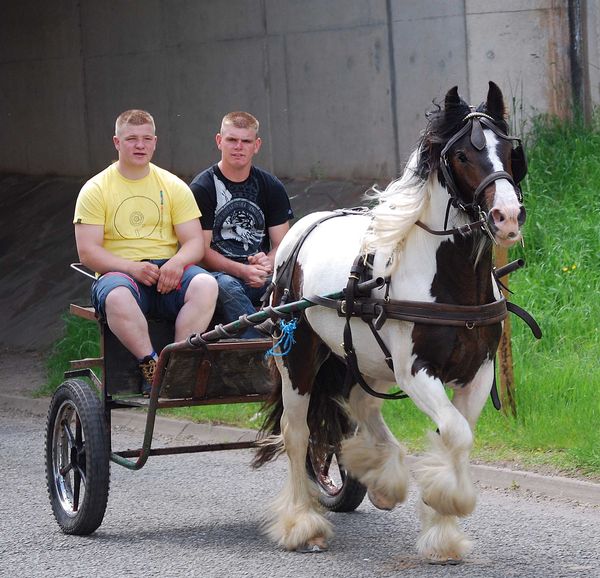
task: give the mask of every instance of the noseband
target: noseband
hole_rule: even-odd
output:
[[[501,179],[507,179],[516,190],[517,198],[522,204],[523,198],[519,184],[526,174],[527,164],[523,147],[520,138],[503,133],[495,123],[493,117],[482,112],[474,111],[465,116],[463,120],[466,124],[453,136],[449,140],[440,153],[440,168],[445,181],[449,197],[444,224],[444,230],[440,231],[433,230],[418,220],[417,225],[431,233],[437,235],[466,234],[481,228],[495,243],[494,237],[488,226],[488,216],[481,206],[481,200],[483,192],[491,183]],[[495,171],[483,178],[473,193],[473,202],[465,203],[460,197],[459,191],[454,179],[448,156],[452,146],[469,132],[472,147],[480,151],[486,146],[485,136],[483,132],[483,126],[490,129],[500,138],[517,144],[512,148],[511,161],[514,176],[505,171]],[[479,220],[453,229],[446,229],[451,205]]]

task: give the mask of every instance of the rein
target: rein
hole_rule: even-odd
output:
[[[421,221],[417,220],[415,224],[429,233],[433,235],[442,236],[448,236],[458,234],[464,236],[475,231],[478,228],[482,228],[486,225],[487,219],[483,218],[478,221],[470,223],[457,227],[451,229],[437,230],[432,229]],[[496,242],[494,238],[494,242]]]

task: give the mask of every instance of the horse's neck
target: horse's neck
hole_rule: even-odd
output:
[[[492,254],[490,245],[478,234],[464,237],[456,236],[436,236],[416,226],[408,239],[403,252],[405,259],[411,259],[414,269],[421,267],[423,276],[421,292],[427,287],[430,297],[442,302],[470,305],[486,303],[494,300],[491,271],[492,267]],[[433,230],[441,230],[466,224],[469,220],[463,212],[451,207],[447,225],[445,219],[449,196],[445,189],[438,182],[431,191],[430,200],[419,219]]]

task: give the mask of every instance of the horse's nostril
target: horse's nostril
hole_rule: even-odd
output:
[[[508,239],[512,239],[516,237],[518,235],[514,232],[509,232],[507,236]]]
[[[517,221],[520,226],[523,225],[526,219],[526,211],[524,206],[521,206],[517,220]]]
[[[491,214],[492,218],[495,223],[502,223],[505,219],[505,217],[503,213],[498,209],[492,209]]]

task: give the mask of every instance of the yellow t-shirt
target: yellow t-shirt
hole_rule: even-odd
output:
[[[189,188],[182,180],[165,170],[150,163],[150,173],[144,178],[137,180],[131,180],[122,176],[115,163],[86,182],[78,195],[73,222],[104,226],[104,248],[116,255],[129,260],[138,261],[146,259],[169,259],[177,252],[178,246],[174,226],[200,217],[200,213],[193,194]]]

